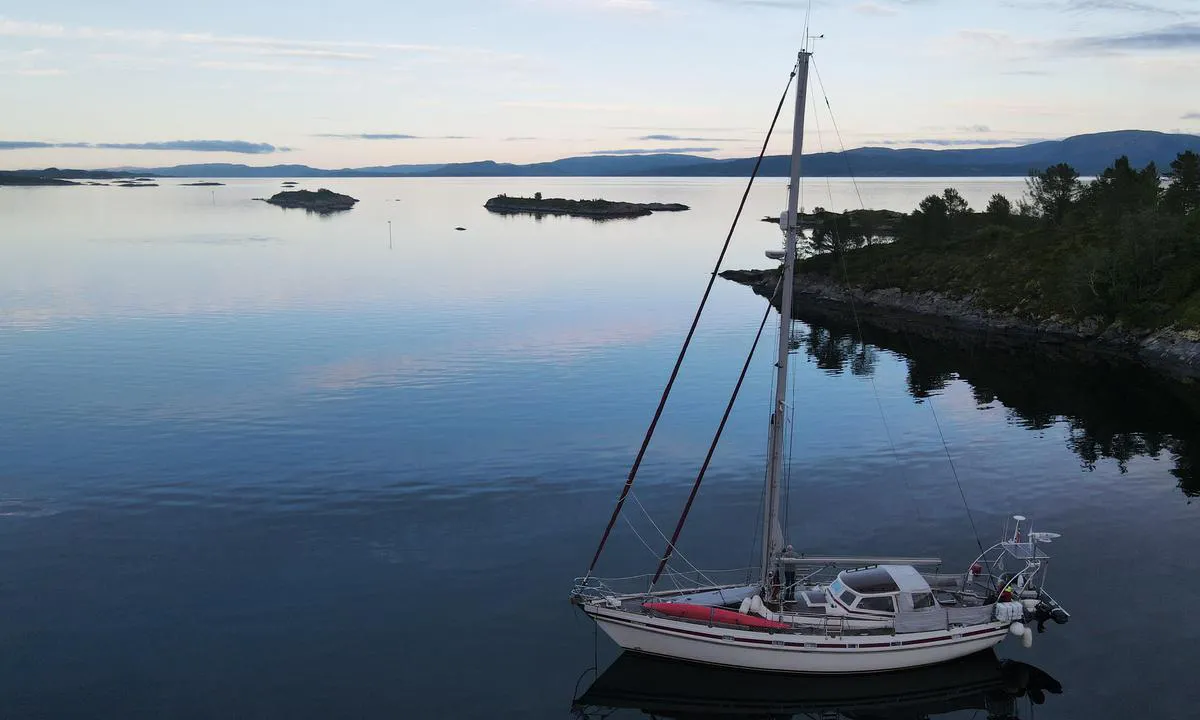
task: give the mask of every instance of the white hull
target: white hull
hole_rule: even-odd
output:
[[[949,630],[897,635],[870,635],[835,637],[766,632],[711,626],[700,623],[646,616],[587,604],[584,609],[616,643],[624,649],[682,660],[736,668],[787,673],[857,673],[893,670],[937,664],[993,647],[1008,634],[1007,624],[998,622]]]

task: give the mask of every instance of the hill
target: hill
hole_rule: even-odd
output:
[[[804,156],[803,175],[811,177],[977,177],[1024,177],[1032,170],[1066,162],[1086,177],[1100,173],[1115,155],[1125,155],[1136,166],[1153,161],[1163,168],[1179,153],[1188,150],[1200,151],[1200,136],[1133,130],[1127,130],[1083,135],[1013,147],[932,150],[911,148],[862,147],[842,153],[818,153]],[[63,178],[94,177],[85,173],[107,172],[111,176],[132,174],[199,178],[382,177],[748,177],[756,158],[717,159],[685,154],[661,153],[643,155],[597,154],[529,164],[501,163],[489,160],[464,163],[391,165],[327,170],[293,163],[261,167],[224,163],[192,164],[153,168],[123,167],[108,171],[65,170]],[[784,177],[789,174],[788,156],[767,156],[759,173],[765,177]],[[18,171],[33,176],[50,171]]]
[[[567,158],[549,162],[520,165],[488,161],[458,164],[450,164],[423,174],[431,176],[493,176],[562,177],[583,176],[587,177],[644,175],[657,176],[669,176],[675,168],[699,167],[720,161],[691,155],[675,154],[652,154],[648,155],[596,155]]]
[[[337,172],[319,169],[297,164],[266,166],[250,166],[242,164],[220,163],[204,163],[200,164],[189,164],[166,167],[142,168],[122,168],[139,173],[157,175],[165,177],[220,177],[224,178],[241,177],[260,177],[264,178],[287,177],[326,177]]]
[[[1086,176],[1100,174],[1116,155],[1126,155],[1135,166],[1153,162],[1165,167],[1178,153],[1188,150],[1200,150],[1200,136],[1129,130],[1074,136],[1061,140],[1040,142],[1018,147],[932,150],[867,147],[850,150],[845,153],[820,153],[805,156],[802,167],[805,177],[843,177],[851,174],[864,177],[917,177],[1026,176],[1030,171],[1059,163],[1067,163]],[[673,168],[672,176],[749,176],[755,161],[749,158],[714,162]],[[765,158],[760,173],[764,176],[788,176],[790,160],[789,156],[770,156]]]
[[[130,179],[147,175],[143,172],[136,173],[111,170],[94,170],[62,169],[51,167],[52,168],[9,171],[0,171],[0,174],[10,179],[10,184],[16,184],[17,177],[29,180],[71,180],[80,179],[97,180]],[[76,183],[54,183],[46,182],[40,184],[78,184]],[[31,181],[21,184],[36,184]]]

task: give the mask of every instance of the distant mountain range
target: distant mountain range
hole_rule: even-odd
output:
[[[1200,152],[1200,136],[1128,130],[1081,135],[1015,147],[929,150],[864,147],[841,153],[819,153],[804,156],[803,175],[821,177],[930,177],[1025,176],[1031,171],[1064,161],[1084,175],[1096,175],[1123,154],[1137,167],[1153,161],[1163,170],[1179,152],[1191,149]],[[486,161],[466,163],[397,165],[324,170],[303,165],[279,165],[263,167],[220,163],[181,165],[155,168],[123,167],[106,171],[127,175],[200,178],[207,177],[235,178],[240,177],[593,177],[611,176],[716,177],[746,177],[751,173],[756,158],[722,160],[682,154],[653,154],[645,155],[592,155],[524,165]],[[759,175],[775,177],[788,176],[789,156],[766,156]],[[51,173],[57,178],[97,177],[96,171],[47,170],[16,171],[20,174],[33,176]]]

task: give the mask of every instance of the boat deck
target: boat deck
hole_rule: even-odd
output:
[[[846,628],[840,618],[815,611],[811,608],[801,608],[799,603],[789,602],[783,611],[786,615],[801,616],[814,622],[804,625],[796,625],[787,629],[749,628],[733,624],[716,621],[697,620],[673,616],[672,620],[714,627],[726,627],[743,630],[755,630],[774,634],[797,635],[821,637],[891,636],[896,634],[893,626],[874,628]],[[662,616],[643,607],[641,600],[629,600],[621,603],[621,609],[628,612],[644,615]],[[795,611],[789,606],[797,605]]]

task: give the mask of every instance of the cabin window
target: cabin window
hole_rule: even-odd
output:
[[[914,593],[912,596],[913,607],[917,610],[930,608],[934,606],[934,599],[932,593]]]
[[[848,587],[862,594],[875,594],[897,592],[899,588],[888,570],[882,567],[876,567],[867,569],[848,571],[841,573],[840,580]]]
[[[852,606],[856,598],[853,592],[849,590],[844,590],[839,597],[839,598],[842,603],[848,607]]]
[[[860,599],[858,604],[857,609],[881,612],[895,612],[895,606],[893,600],[890,596],[884,596],[880,597],[864,597]]]

